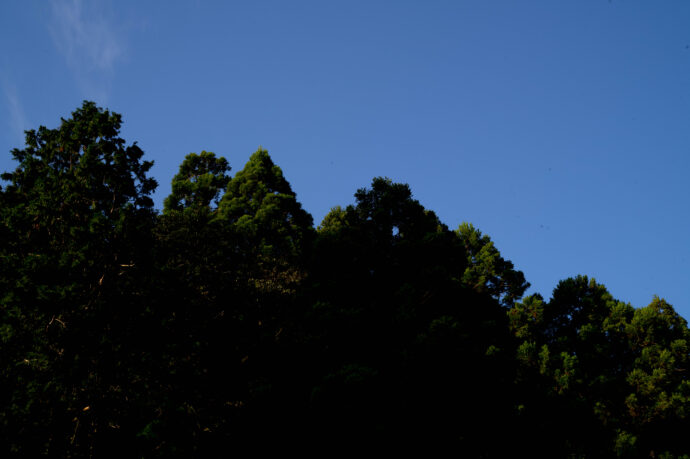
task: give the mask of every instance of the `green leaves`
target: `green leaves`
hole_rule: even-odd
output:
[[[285,179],[280,168],[274,164],[266,150],[260,148],[251,157],[243,169],[237,173],[228,186],[219,206],[219,216],[250,241],[255,244],[262,256],[294,259],[308,242],[312,229],[312,217],[303,210],[289,184]]]
[[[189,209],[196,209],[209,208],[213,203],[217,206],[220,195],[225,189],[230,179],[227,173],[230,169],[227,160],[222,157],[217,158],[214,153],[203,151],[199,154],[193,153],[188,154],[181,165],[179,171],[172,180],[172,194],[166,198],[164,205],[164,213]]]
[[[522,272],[514,269],[513,263],[502,258],[500,254],[489,237],[484,235],[470,223],[462,223],[455,232],[462,242],[467,253],[467,267],[463,275],[463,282],[480,292],[487,292],[507,307],[512,307],[516,301],[520,299],[530,284],[526,281]]]
[[[95,455],[205,457],[223,448],[258,444],[268,438],[297,443],[320,442],[328,448],[339,442],[398,444],[412,438],[453,448],[471,457],[502,457],[520,451],[552,457],[649,456],[671,457],[690,451],[686,433],[690,427],[690,333],[686,321],[662,298],[639,310],[614,298],[603,285],[583,275],[560,281],[548,301],[536,293],[521,299],[529,285],[520,271],[502,256],[491,239],[466,222],[453,232],[414,198],[410,186],[379,177],[356,192],[353,205],[332,208],[316,231],[281,170],[261,148],[231,180],[228,161],[206,151],[185,156],[161,214],[154,213],[150,196],[155,186],[141,148],[118,137],[122,118],[87,101],[57,128],[28,131],[26,147],[12,151],[17,164],[0,194],[0,444],[9,455],[81,457]]]
[[[687,381],[689,332],[685,320],[678,316],[669,304],[657,297],[648,307],[637,309],[614,299],[604,286],[585,276],[560,281],[548,304],[538,296],[529,296],[508,311],[512,332],[522,341],[517,354],[523,380],[541,381],[548,391],[539,395],[546,400],[532,401],[532,405],[559,403],[575,406],[597,416],[599,435],[605,435],[606,449],[624,454],[643,454],[652,450],[675,447],[686,448],[678,442],[669,440],[672,430],[687,424],[690,411],[689,386]]]
[[[314,236],[312,217],[302,208],[280,168],[274,164],[267,151],[260,148],[252,155],[243,169],[236,174],[230,182],[218,207],[217,216],[218,223],[231,232],[236,239],[236,260],[242,266],[237,271],[244,284],[258,292],[281,295],[295,292],[296,286],[304,276],[303,266]]]
[[[354,205],[333,208],[319,227],[307,284],[314,306],[309,317],[310,347],[318,351],[315,371],[322,375],[338,374],[341,368],[368,368],[367,378],[357,382],[358,396],[350,399],[348,382],[325,377],[331,385],[318,384],[319,399],[330,401],[318,414],[344,432],[352,432],[357,440],[369,435],[398,438],[402,432],[415,438],[436,438],[441,444],[456,444],[466,452],[481,444],[485,450],[497,451],[498,445],[487,446],[486,437],[509,420],[509,405],[501,403],[511,394],[507,383],[513,379],[510,353],[505,314],[497,301],[464,285],[461,278],[466,266],[466,252],[459,238],[413,197],[409,186],[378,177],[373,180],[370,187],[357,190]]]
[[[0,308],[0,324],[12,334],[6,334],[0,362],[5,369],[0,375],[0,384],[13,409],[3,413],[7,422],[2,429],[6,438],[36,453],[53,453],[64,446],[63,441],[72,437],[74,448],[88,448],[89,439],[100,427],[97,421],[76,431],[69,422],[62,422],[73,407],[94,404],[94,410],[102,413],[101,421],[116,416],[105,399],[123,397],[107,388],[125,386],[129,377],[121,373],[123,353],[128,344],[125,337],[134,335],[131,321],[136,315],[136,298],[141,296],[139,277],[148,260],[154,215],[150,196],[157,183],[147,175],[153,163],[142,160],[143,152],[136,144],[128,145],[118,135],[121,124],[121,116],[99,108],[92,102],[85,103],[55,129],[41,128],[27,132],[25,149],[14,149],[13,155],[18,164],[14,171],[1,176],[9,182],[1,194],[0,226],[5,237],[0,244],[0,288],[4,295]],[[33,389],[29,394],[24,391],[26,380]],[[26,425],[21,419],[32,421]]]
[[[627,332],[631,347],[636,356],[632,370],[628,374],[626,380],[632,392],[626,399],[626,405],[636,424],[644,424],[673,417],[684,418],[690,414],[690,386],[687,380],[689,358],[688,347],[690,336],[686,321],[676,314],[672,306],[656,297],[649,306],[636,310],[634,315],[627,328]]]

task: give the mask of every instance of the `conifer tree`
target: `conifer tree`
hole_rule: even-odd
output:
[[[313,222],[311,216],[303,210],[288,182],[284,177],[281,168],[274,164],[266,149],[259,148],[250,158],[245,167],[234,176],[223,197],[219,207],[219,214],[240,233],[249,240],[258,243],[258,251],[265,256],[292,259],[297,256],[308,242]]]
[[[146,175],[153,163],[142,160],[143,151],[135,144],[127,146],[119,134],[121,116],[86,102],[55,129],[41,128],[26,132],[26,147],[11,152],[18,164],[15,170],[1,176],[8,184],[2,194],[0,223],[7,238],[0,243],[0,326],[4,335],[0,378],[5,408],[0,426],[4,445],[23,445],[23,455],[64,454],[88,455],[95,448],[97,432],[123,433],[128,427],[119,430],[109,429],[108,424],[132,427],[125,421],[129,416],[121,402],[133,395],[132,377],[138,373],[136,361],[131,359],[132,345],[138,340],[139,314],[143,307],[145,275],[148,271],[154,213],[150,196],[157,183]]]
[[[638,308],[614,299],[604,286],[584,275],[560,281],[547,303],[539,295],[533,295],[516,304],[508,313],[512,330],[521,341],[517,355],[520,365],[518,381],[522,423],[544,432],[546,440],[541,446],[544,452],[590,456],[602,455],[639,457],[663,453],[665,458],[688,453],[690,445],[682,431],[690,426],[690,385],[687,380],[690,336],[686,321],[680,317],[668,303],[656,297],[648,307]]]
[[[266,149],[259,148],[250,158],[242,170],[237,173],[230,182],[218,208],[219,218],[229,225],[240,240],[241,255],[245,262],[245,272],[255,287],[268,291],[289,290],[302,276],[299,266],[303,263],[304,253],[309,248],[313,235],[313,219],[301,206],[279,166],[274,164]]]
[[[489,293],[507,307],[512,307],[515,301],[519,300],[530,285],[525,279],[524,275],[520,270],[515,270],[512,262],[503,258],[488,235],[484,235],[471,224],[464,222],[457,228],[456,233],[463,243],[466,249],[468,265],[463,276],[463,281],[478,291]]]
[[[227,160],[222,157],[216,157],[214,153],[203,151],[199,154],[191,153],[186,156],[178,172],[172,180],[172,194],[166,198],[164,205],[164,212],[169,212],[175,210],[209,208],[213,205],[217,206],[219,197],[225,189],[230,179],[227,173],[230,169]]]
[[[486,436],[499,430],[508,423],[510,408],[504,401],[509,397],[512,378],[510,361],[512,357],[503,311],[495,299],[464,286],[460,279],[466,267],[466,253],[461,241],[430,211],[413,198],[409,186],[376,177],[370,187],[358,190],[355,195],[356,203],[345,208],[335,207],[324,219],[320,227],[310,272],[310,288],[314,296],[312,309],[307,315],[313,351],[320,351],[310,370],[314,371],[313,410],[335,427],[323,435],[362,441],[368,438],[382,442],[403,437],[426,444],[455,445],[471,456],[500,450],[501,445],[487,445]]]
[[[194,289],[207,294],[218,295],[217,291],[221,284],[220,277],[229,269],[228,264],[235,259],[228,256],[232,238],[229,231],[217,222],[217,204],[230,179],[228,174],[230,167],[226,159],[211,152],[203,151],[199,154],[191,153],[186,156],[172,180],[171,194],[165,199],[163,213],[158,219],[156,231],[160,262],[165,272],[175,277],[177,285],[188,284]]]

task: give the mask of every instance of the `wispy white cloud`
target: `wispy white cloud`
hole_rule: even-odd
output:
[[[9,126],[17,141],[23,144],[24,138],[24,131],[29,129],[29,123],[24,110],[17,90],[15,86],[4,80],[2,83],[4,93],[6,100],[6,104],[8,115]]]
[[[109,81],[116,64],[124,57],[126,49],[123,34],[117,30],[117,24],[103,1],[63,0],[51,0],[51,11],[50,30],[54,45],[63,56],[70,68],[74,71],[78,82],[84,91],[91,93],[104,93],[104,87],[109,86]]]

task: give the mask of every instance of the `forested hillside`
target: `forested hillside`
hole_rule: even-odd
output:
[[[552,291],[523,297],[530,284],[512,262],[504,259],[489,237],[468,222],[451,229],[415,199],[409,186],[380,177],[356,191],[354,205],[337,206],[316,226],[266,150],[258,149],[241,169],[211,152],[190,153],[180,166],[162,211],[154,210],[151,195],[157,186],[141,148],[120,138],[121,116],[86,102],[56,128],[27,131],[25,146],[12,152],[17,168],[2,175],[0,208],[0,454],[4,457],[192,457],[227,456],[250,447],[257,454],[270,449],[313,451],[328,456],[347,448],[441,448],[461,457],[687,457],[690,452],[690,383],[688,376],[690,334],[686,321],[660,297],[641,308],[615,300],[603,285],[583,275],[561,281]]]

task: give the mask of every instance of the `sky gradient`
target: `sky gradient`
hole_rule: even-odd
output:
[[[682,0],[660,2],[611,0],[546,1],[340,1],[166,2],[38,0],[2,2],[0,15],[0,171],[14,169],[9,150],[23,145],[23,130],[45,125],[54,128],[86,99],[123,115],[122,136],[130,143],[136,141],[154,163],[153,174],[160,184],[154,200],[159,208],[186,153],[207,150],[226,157],[236,173],[260,144],[270,152],[317,225],[332,206],[353,203],[353,193],[379,175],[410,184],[414,196],[452,229],[467,220],[492,237],[501,253],[523,271],[532,288],[547,298],[560,279],[585,273],[606,285],[614,297],[640,307],[649,304],[655,294],[667,299],[685,317],[690,319],[690,27],[690,2]]]

